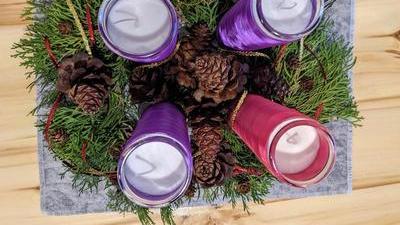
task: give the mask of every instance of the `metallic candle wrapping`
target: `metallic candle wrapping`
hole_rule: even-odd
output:
[[[327,176],[332,169],[336,158],[333,140],[328,131],[323,125],[295,110],[283,106],[256,95],[247,95],[242,104],[238,110],[235,118],[232,122],[231,127],[253,152],[269,171],[273,175],[280,181],[298,187],[305,187],[317,183]],[[320,142],[315,156],[307,168],[299,172],[293,173],[284,173],[278,169],[276,154],[277,145],[284,133],[291,129],[300,126],[307,126],[315,128],[317,140]]]
[[[220,41],[226,46],[236,50],[247,51],[256,50],[285,44],[300,39],[313,31],[317,26],[322,16],[324,7],[324,0],[310,0],[312,5],[312,14],[307,26],[301,32],[291,33],[286,33],[278,30],[276,26],[274,27],[270,24],[264,14],[271,12],[271,9],[263,9],[263,2],[272,0],[239,0],[223,17],[218,26],[217,30]],[[285,12],[277,12],[281,14]]]
[[[99,10],[98,19],[98,25],[100,34],[106,46],[112,51],[120,56],[132,61],[144,63],[153,63],[162,61],[169,57],[174,52],[176,48],[179,30],[179,21],[174,7],[169,0],[104,0]]]
[[[148,207],[160,207],[172,202],[182,196],[190,185],[193,171],[192,157],[192,153],[188,131],[184,115],[172,104],[168,103],[159,103],[146,109],[138,122],[134,132],[125,145],[122,150],[118,165],[118,181],[121,189],[128,198],[137,204]],[[143,182],[135,182],[135,177],[129,173],[130,165],[138,166],[141,162],[137,161],[139,157],[135,158],[129,157],[135,154],[135,150],[144,152],[151,151],[156,152],[156,157],[148,158],[146,162],[150,165],[154,163],[156,167],[161,166],[171,154],[167,155],[169,151],[179,156],[181,160],[168,163],[167,169],[173,165],[172,167],[179,163],[182,164],[168,179],[161,182],[152,180],[147,178],[141,178]],[[163,184],[166,188],[175,187],[161,194],[154,193],[158,184]],[[143,183],[150,183],[155,188],[140,188],[143,190],[139,190],[138,186],[143,185]],[[153,148],[145,147],[156,144],[155,143],[164,147]],[[158,164],[156,164],[155,158],[159,159]],[[183,178],[178,181],[176,177]]]

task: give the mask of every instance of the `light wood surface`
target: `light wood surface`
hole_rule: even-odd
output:
[[[355,92],[364,119],[362,128],[355,128],[353,150],[353,193],[348,195],[277,201],[267,203],[263,206],[252,206],[252,214],[248,215],[239,209],[233,210],[228,206],[216,209],[206,208],[193,212],[182,211],[177,219],[178,224],[283,224],[310,225],[321,224],[325,225],[352,224],[400,224],[400,56],[393,53],[400,50],[400,0],[356,0],[356,40],[355,51],[358,61],[355,70],[354,84]],[[26,115],[34,106],[34,93],[28,93],[25,87],[30,82],[23,77],[24,69],[18,66],[18,60],[10,58],[10,45],[20,38],[23,32],[24,26],[18,15],[24,6],[24,0],[1,0],[0,5],[0,130],[0,224],[10,225],[19,224],[41,225],[52,224],[69,224],[73,225],[96,224],[103,225],[136,224],[137,220],[131,214],[125,217],[112,213],[57,217],[44,215],[40,213],[38,167],[36,145],[36,130],[34,126],[34,118]]]

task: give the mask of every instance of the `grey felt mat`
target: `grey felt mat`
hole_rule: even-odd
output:
[[[80,195],[77,190],[72,189],[72,182],[68,175],[62,180],[59,174],[63,172],[62,164],[52,156],[48,149],[41,132],[38,132],[38,154],[40,166],[41,198],[41,207],[43,212],[52,215],[63,215],[84,213],[101,212],[106,211],[107,198],[104,189],[103,191],[104,184],[100,184],[98,193],[84,193]],[[274,184],[267,198],[296,198],[310,196],[339,194],[351,192],[352,188],[351,175],[351,153],[352,127],[348,122],[342,121],[335,121],[326,125],[332,133],[336,142],[337,160],[333,172],[322,182],[307,189],[301,189],[290,187],[286,185],[278,183]],[[353,0],[337,0],[333,7],[328,12],[335,21],[335,26],[333,32],[341,34],[348,42],[353,42],[353,26],[354,4]],[[204,201],[199,200],[197,201],[192,201],[189,206],[207,205]],[[38,115],[46,115],[46,109],[43,109]],[[38,92],[38,101],[42,95]],[[218,203],[223,204],[222,199]]]

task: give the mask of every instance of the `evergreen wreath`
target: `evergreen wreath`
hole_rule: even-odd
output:
[[[38,87],[43,95],[32,114],[36,115],[40,108],[49,109],[46,119],[37,123],[56,158],[62,161],[73,178],[73,187],[80,192],[97,191],[99,182],[105,181],[109,199],[108,208],[115,211],[135,213],[143,224],[154,224],[150,210],[137,205],[128,200],[117,187],[115,174],[120,148],[132,131],[139,115],[140,105],[168,100],[180,106],[186,113],[192,132],[193,146],[196,151],[207,151],[206,155],[222,165],[222,170],[214,170],[211,179],[200,170],[185,196],[160,210],[164,224],[174,224],[173,209],[194,198],[201,198],[210,203],[219,198],[227,199],[234,207],[238,201],[243,203],[244,210],[248,210],[247,201],[262,203],[274,179],[245,145],[227,126],[227,111],[238,99],[243,90],[262,95],[317,119],[323,123],[343,118],[356,126],[362,121],[351,93],[350,81],[347,75],[355,63],[352,53],[352,47],[339,36],[329,32],[334,22],[327,17],[312,34],[298,41],[282,46],[255,52],[232,52],[217,44],[214,31],[221,15],[234,4],[233,0],[172,0],[180,16],[181,24],[180,46],[174,55],[163,63],[143,65],[128,61],[114,54],[105,47],[93,21],[97,21],[97,14],[102,0],[62,0],[44,1],[28,0],[28,5],[22,17],[29,22],[24,38],[13,46],[16,52],[14,56],[22,59],[22,66],[28,68],[27,77],[35,77],[29,87]],[[209,140],[216,140],[217,150],[209,148]],[[220,82],[215,88],[209,79],[210,75]],[[201,157],[198,164],[209,166]],[[210,74],[209,65],[218,65]],[[335,1],[328,1],[327,8]]]

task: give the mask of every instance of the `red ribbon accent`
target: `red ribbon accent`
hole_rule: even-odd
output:
[[[83,161],[86,162],[86,151],[88,143],[86,140],[82,145],[81,152],[81,156]]]
[[[238,165],[234,165],[236,166],[233,169],[233,176],[236,176],[244,174],[248,175],[259,176],[263,175],[265,173],[261,170],[256,168],[245,168]]]
[[[321,114],[323,111],[324,107],[324,103],[322,101],[317,108],[314,115],[314,119],[317,120],[319,119]]]
[[[55,113],[58,107],[62,97],[62,95],[60,92],[57,97],[57,98],[53,104],[51,108],[45,125],[44,132],[45,139],[48,143],[49,141],[49,129],[51,125],[53,118],[54,120]]]
[[[286,43],[284,46],[283,44],[280,48],[276,58],[275,65],[276,67],[281,62],[283,58],[287,48],[287,47]]]
[[[52,50],[50,41],[48,37],[45,37],[44,40],[44,45],[48,54],[50,59],[56,68],[58,68],[58,62],[56,57]]]
[[[306,50],[310,52],[310,53],[316,60],[320,68],[321,72],[323,75],[324,80],[326,81],[328,77],[327,72],[326,74],[325,68],[323,64],[316,53],[311,49],[311,47],[306,44],[304,46]]]
[[[91,45],[94,45],[95,43],[95,39],[93,26],[90,10],[90,8],[88,4],[86,4],[86,17],[88,28],[89,34],[89,38]]]

